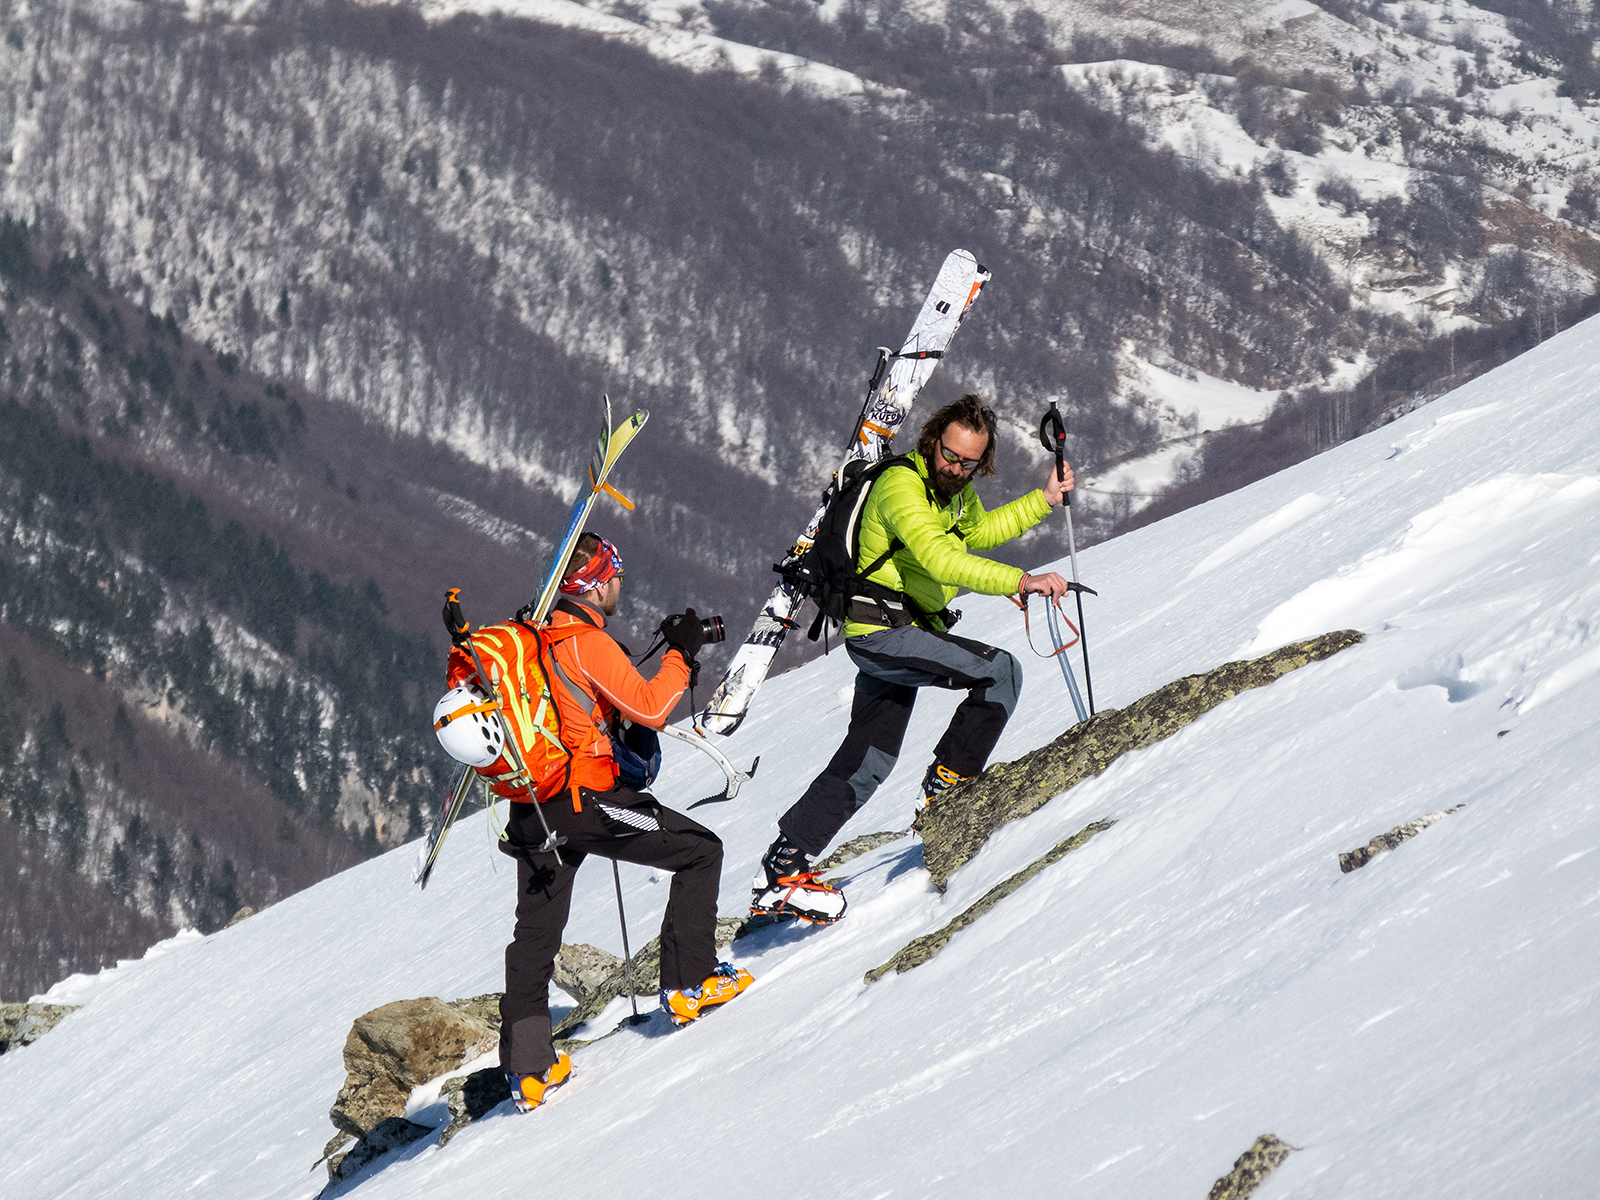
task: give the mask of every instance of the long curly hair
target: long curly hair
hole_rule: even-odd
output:
[[[995,474],[995,461],[997,438],[997,421],[994,411],[985,405],[979,395],[969,393],[937,410],[922,428],[917,445],[918,451],[931,470],[936,469],[939,464],[935,458],[936,446],[947,428],[955,422],[974,432],[986,432],[988,442],[973,476],[990,476]]]

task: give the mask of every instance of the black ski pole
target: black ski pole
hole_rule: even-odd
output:
[[[1075,595],[1079,619],[1078,630],[1085,672],[1085,686],[1090,716],[1095,712],[1082,600],[1082,593],[1098,594],[1080,584],[1077,565],[1071,495],[1069,491],[1064,493],[1064,497],[1072,575],[1072,589]],[[1040,440],[1044,447],[1055,454],[1057,480],[1065,481],[1065,462],[1064,455],[1065,427],[1055,399],[1049,401],[1049,409],[1042,419],[1039,432]]]
[[[448,589],[443,617],[453,643],[466,649],[487,694],[496,701],[495,713],[502,730],[505,747],[512,757],[512,764],[531,790],[532,781],[508,720],[499,705],[498,687],[485,669],[471,640],[468,623],[464,618],[459,599],[460,588]],[[567,840],[558,836],[549,826],[540,804],[536,801],[533,806],[546,835],[545,841],[540,847],[541,852],[553,853],[559,866],[564,864],[558,848]]]
[[[625,975],[632,1007],[632,1017],[626,1022],[632,1026],[648,1021],[648,1017],[641,1017],[637,1007],[637,999],[633,973],[620,880],[620,873],[617,860],[613,859],[613,872],[625,959],[624,958]]]

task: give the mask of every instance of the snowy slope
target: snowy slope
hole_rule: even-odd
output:
[[[441,1150],[421,1143],[376,1164],[340,1192],[366,1198],[735,1190],[762,1195],[1200,1197],[1260,1132],[1300,1146],[1257,1197],[1591,1197],[1600,1168],[1600,777],[1594,729],[1600,682],[1600,325],[1592,320],[1387,428],[1246,489],[1085,553],[1097,699],[1121,706],[1175,677],[1331,628],[1361,627],[1367,642],[1228,703],[996,836],[941,897],[930,890],[914,840],[889,844],[845,869],[852,913],[831,931],[764,931],[733,948],[758,983],[728,1010],[681,1032],[655,1022],[580,1051],[574,1082],[534,1116],[492,1115]],[[476,817],[454,835],[427,894],[410,886],[411,848],[401,849],[275,905],[238,926],[67,989],[89,1003],[36,1045],[0,1058],[0,1196],[313,1196],[350,1019],[389,999],[497,990],[513,878]],[[851,669],[840,654],[770,682],[728,753],[763,765],[736,803],[702,810],[728,843],[722,911],[733,915],[775,818],[831,752],[844,727]],[[1092,819],[1119,822],[1023,888],[919,970],[866,987],[861,974]],[[913,724],[903,765],[845,835],[907,825],[926,756],[955,698],[931,697]],[[1028,658],[1029,684],[998,754],[1009,759],[1059,733],[1071,712],[1051,665]],[[608,872],[592,863],[581,873],[568,938],[618,948]],[[1402,822],[1459,802],[1468,806],[1355,874],[1340,875],[1335,856]],[[1029,654],[1010,606],[969,598],[964,632]],[[623,868],[636,945],[660,916],[666,878]],[[711,790],[711,774],[671,745],[661,795],[682,804]]]

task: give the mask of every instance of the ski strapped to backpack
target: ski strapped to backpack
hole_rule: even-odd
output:
[[[967,250],[954,250],[946,257],[899,353],[880,348],[861,414],[846,446],[845,465],[858,459],[870,464],[886,456],[893,438],[990,275]],[[700,728],[727,737],[739,727],[789,630],[799,627],[793,618],[803,599],[786,578],[775,587],[756,617],[750,631],[698,719]],[[812,543],[827,506],[826,500],[816,511],[785,559],[790,562],[802,556]]]

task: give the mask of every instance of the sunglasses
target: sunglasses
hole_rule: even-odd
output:
[[[943,445],[942,440],[938,444],[938,448],[944,461],[949,464],[959,464],[962,470],[971,472],[981,464],[981,459],[970,460],[962,459]]]

